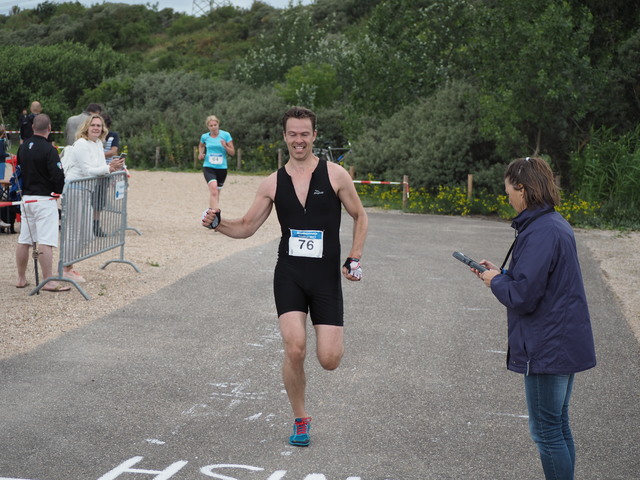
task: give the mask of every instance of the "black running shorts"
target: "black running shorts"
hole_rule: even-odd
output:
[[[278,262],[274,274],[274,295],[278,316],[291,311],[298,311],[309,313],[313,324],[317,325],[321,324],[339,326],[343,326],[343,320],[344,314],[340,270],[334,267],[327,271],[326,265],[322,265],[319,269],[298,267],[286,262]]]
[[[208,185],[212,181],[216,181],[219,188],[223,187],[225,181],[227,176],[227,169],[220,169],[208,167],[203,167],[204,176]]]

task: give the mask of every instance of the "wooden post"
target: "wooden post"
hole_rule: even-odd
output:
[[[402,195],[402,206],[403,210],[406,210],[408,202],[409,194],[409,177],[406,175],[403,176]]]
[[[283,155],[282,149],[280,147],[277,152],[278,152],[278,169],[282,167]]]
[[[472,198],[473,190],[473,174],[468,174],[467,187],[467,201],[470,202]]]
[[[242,150],[239,148],[238,147],[237,154],[237,170],[241,170],[242,166]]]
[[[160,153],[160,147],[158,146],[156,146],[155,155],[155,168],[157,169],[159,165]]]
[[[355,178],[355,168],[354,166],[350,166],[349,171],[349,173],[353,181]]]
[[[199,150],[197,146],[194,146],[193,149],[193,167],[195,171],[197,169],[197,165],[199,153]]]

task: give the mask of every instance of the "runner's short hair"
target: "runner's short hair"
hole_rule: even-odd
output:
[[[301,119],[309,118],[312,123],[312,128],[314,132],[316,129],[316,114],[311,110],[303,107],[295,106],[286,111],[282,118],[282,122],[283,132],[287,131],[286,130],[286,126],[288,119],[292,118]]]

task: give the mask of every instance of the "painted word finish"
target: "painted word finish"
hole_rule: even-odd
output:
[[[148,480],[167,480],[171,478],[183,468],[187,465],[188,461],[181,461],[175,462],[162,470],[156,470],[133,468],[133,466],[139,463],[143,458],[142,456],[136,456],[124,462],[109,472],[102,476],[96,480],[126,480],[127,476],[125,474],[129,473],[155,475]],[[209,478],[214,478],[222,480],[257,480],[262,480],[262,478],[251,475],[237,478],[219,473],[220,471],[237,470],[244,470],[250,472],[262,472],[266,469],[260,467],[236,464],[212,464],[200,468],[200,473]],[[279,470],[272,473],[263,480],[284,480],[287,470]],[[328,480],[323,474],[317,473],[312,473],[307,475],[303,480]],[[360,476],[350,476],[345,480],[361,480]]]

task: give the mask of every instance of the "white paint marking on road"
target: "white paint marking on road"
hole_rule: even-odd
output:
[[[267,480],[280,480],[284,477],[287,472],[286,470],[278,470],[280,471],[276,471],[271,475],[269,476]]]
[[[28,479],[11,478],[7,477],[0,477],[0,480],[30,480]]]
[[[161,471],[157,470],[141,469],[130,468],[132,467],[144,458],[141,456],[136,456],[122,463],[117,467],[99,478],[98,480],[114,480],[123,473],[138,473],[143,474],[156,475],[155,480],[167,480],[184,467],[189,462],[185,461],[181,461],[175,462],[168,467]]]
[[[200,472],[210,477],[216,478],[224,480],[234,480],[233,478],[218,474],[213,472],[214,469],[228,468],[235,469],[245,469],[251,471],[263,471],[264,468],[245,465],[229,464],[217,464],[213,465],[209,465],[201,468]]]
[[[164,445],[166,442],[156,439],[153,439],[149,438],[150,439],[146,439],[147,442],[153,444],[160,445]]]
[[[210,402],[197,404],[183,411],[181,414],[192,417],[215,416],[224,416],[241,404],[249,401],[262,400],[266,397],[266,392],[248,392],[244,390],[252,383],[248,380],[243,382],[211,382],[206,385],[214,387],[213,391],[208,394]]]
[[[500,416],[504,416],[508,417],[519,418],[527,419],[530,417],[527,415],[518,414],[504,413],[493,413],[490,415]]]

